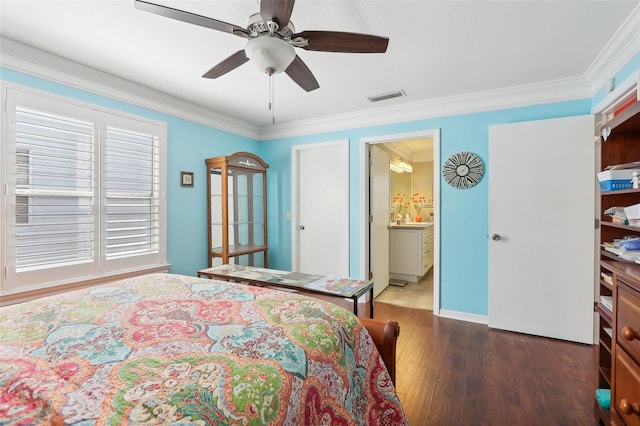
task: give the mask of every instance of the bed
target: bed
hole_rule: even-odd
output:
[[[402,425],[407,423],[390,375],[370,334],[352,313],[329,302],[304,296],[271,289],[171,274],[152,274],[0,308],[0,424],[59,424],[94,425],[147,424],[320,425]]]

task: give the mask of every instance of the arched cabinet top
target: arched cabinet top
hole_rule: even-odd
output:
[[[227,156],[221,156],[205,160],[210,167],[215,167],[222,164],[226,164],[228,166],[263,171],[267,169],[270,166],[257,155],[247,152],[237,152]]]

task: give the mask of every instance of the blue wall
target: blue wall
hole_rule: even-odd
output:
[[[350,144],[350,275],[358,277],[361,273],[361,210],[362,138],[435,129],[441,129],[441,162],[458,151],[469,151],[480,155],[489,173],[488,155],[488,129],[491,125],[585,114],[590,113],[591,99],[583,100],[417,121],[396,124],[267,141],[260,148],[260,154],[270,165],[268,182],[269,186],[269,209],[270,267],[288,270],[291,266],[291,223],[285,220],[285,212],[291,211],[291,146],[348,139]],[[488,310],[488,180],[485,176],[479,184],[469,190],[456,190],[445,184],[441,185],[441,245],[440,249],[441,299],[441,309],[487,316]]]
[[[241,151],[255,152],[269,164],[268,180],[269,264],[274,268],[291,269],[291,222],[285,219],[285,213],[291,211],[291,146],[348,139],[350,149],[350,275],[358,277],[361,272],[361,182],[361,138],[436,129],[441,129],[440,162],[459,151],[472,151],[482,158],[489,174],[491,166],[488,162],[488,129],[491,125],[585,114],[590,113],[591,106],[603,99],[607,92],[601,91],[590,99],[422,120],[260,142],[178,118],[4,69],[0,69],[3,80],[168,123],[168,260],[172,265],[172,272],[190,274],[207,265],[206,252],[207,240],[205,158]],[[443,183],[441,187],[441,265],[441,309],[479,315],[488,315],[488,180],[486,175],[479,184],[469,190],[456,190]],[[636,57],[616,75],[616,81],[622,81],[640,68],[640,55]],[[180,188],[179,171],[195,171],[195,188]]]

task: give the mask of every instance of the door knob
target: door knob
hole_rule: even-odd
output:
[[[501,238],[499,234],[494,233],[494,234],[491,235],[491,239],[495,241],[499,241]]]
[[[297,227],[301,230],[304,230],[305,228],[305,226],[304,225],[300,225]]]

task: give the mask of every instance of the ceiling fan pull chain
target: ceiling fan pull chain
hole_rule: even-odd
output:
[[[271,95],[272,113],[272,124],[275,124],[275,78],[273,73],[271,76],[272,83],[271,86]]]
[[[269,81],[268,90],[268,108],[271,112],[272,108],[272,80],[273,76],[274,75],[270,74],[268,76]]]
[[[274,73],[270,73],[269,76],[269,109],[272,113],[272,124],[275,124],[275,93],[274,86],[275,86],[274,79]]]

